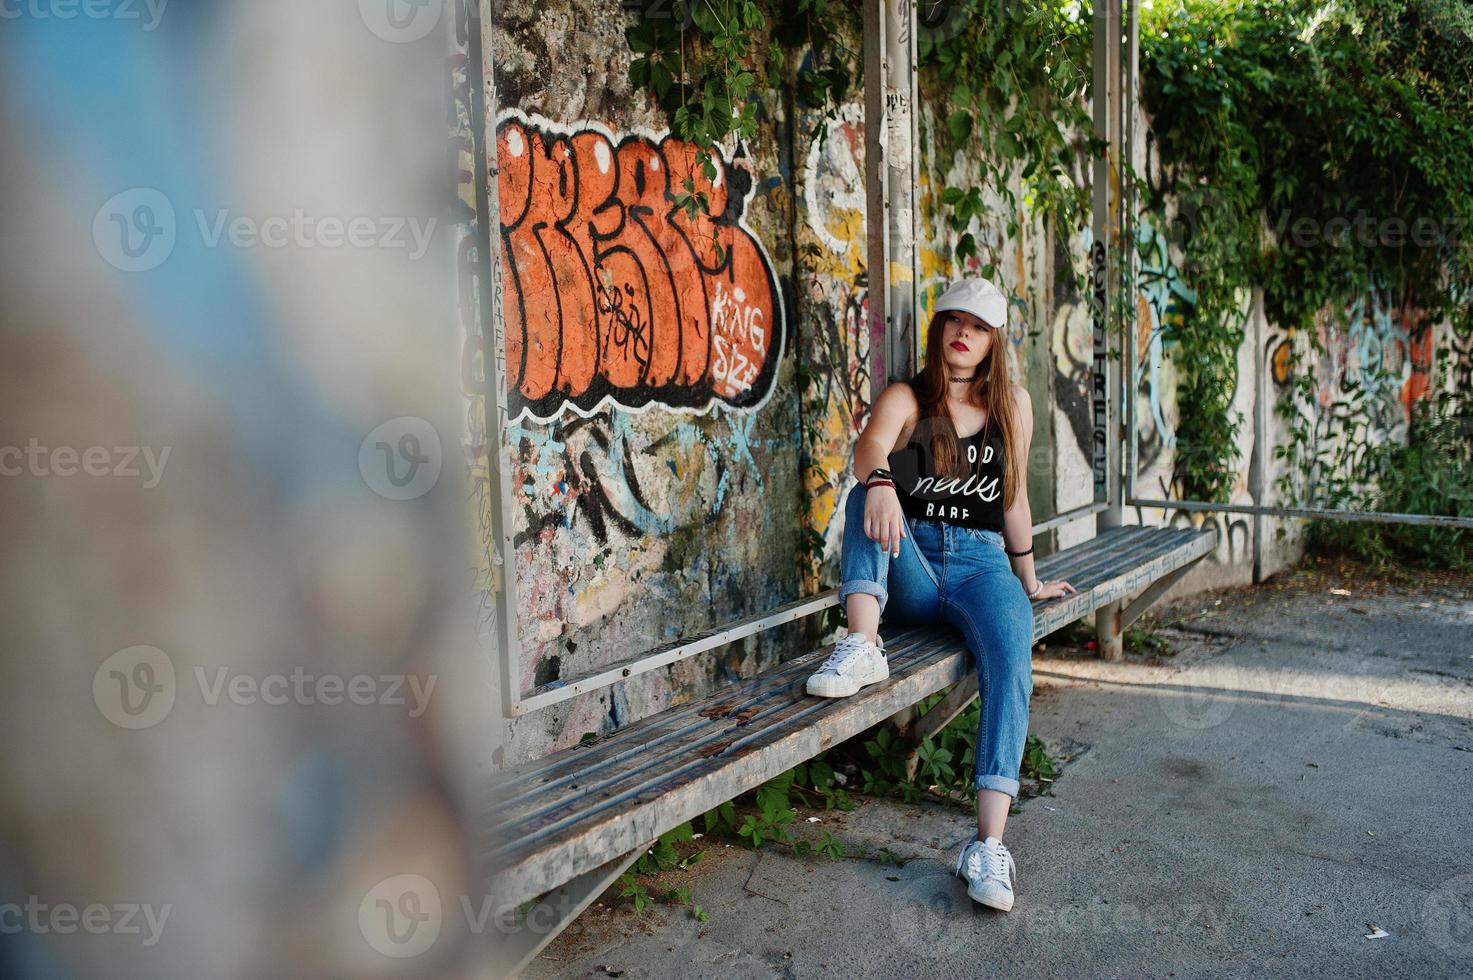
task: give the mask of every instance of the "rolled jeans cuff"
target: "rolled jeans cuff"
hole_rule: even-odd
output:
[[[977,775],[974,781],[974,790],[988,789],[1005,793],[1016,800],[1021,788],[1020,780],[998,775]]]
[[[877,582],[864,580],[854,580],[841,583],[838,594],[838,599],[841,606],[845,603],[849,595],[859,593],[870,595],[876,598],[883,613],[888,597],[887,590]]]

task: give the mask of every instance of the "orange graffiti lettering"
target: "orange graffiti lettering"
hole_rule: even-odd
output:
[[[774,270],[758,240],[740,221],[751,193],[748,173],[718,155],[715,180],[705,178],[694,146],[667,136],[657,141],[635,134],[616,139],[599,128],[566,131],[513,113],[498,123],[496,142],[504,301],[506,373],[511,415],[551,419],[569,407],[588,413],[606,400],[632,409],[652,405],[703,410],[717,401],[742,409],[760,405],[772,388],[784,338],[783,312]],[[709,211],[691,219],[674,201],[688,179],[708,200]]]

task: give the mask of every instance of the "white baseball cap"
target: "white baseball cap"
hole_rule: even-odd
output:
[[[994,328],[1004,328],[1007,323],[1008,302],[1003,293],[990,280],[979,278],[957,280],[950,285],[934,304],[933,311],[958,310],[970,313]]]

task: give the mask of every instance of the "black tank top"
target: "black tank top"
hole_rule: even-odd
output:
[[[960,477],[936,476],[929,440],[918,440],[913,433],[907,445],[889,455],[889,468],[895,474],[896,491],[904,513],[913,520],[935,520],[963,527],[1001,532],[1004,528],[1004,443],[1000,432],[985,426],[982,431],[958,441],[962,460],[966,463]]]

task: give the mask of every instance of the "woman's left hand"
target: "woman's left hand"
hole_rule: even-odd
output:
[[[1077,592],[1078,590],[1065,580],[1052,580],[1043,582],[1041,590],[1030,598],[1035,602],[1066,596]]]

